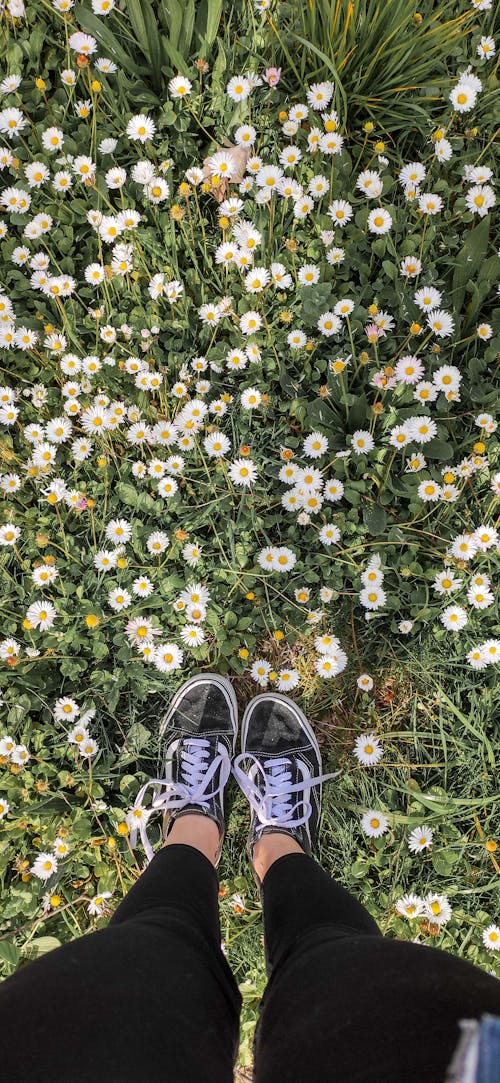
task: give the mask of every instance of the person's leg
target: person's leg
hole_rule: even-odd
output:
[[[437,949],[384,938],[367,910],[288,837],[268,834],[255,845],[254,864],[262,884],[267,969],[270,979],[262,1001],[254,1048],[254,1083],[373,1083],[441,1083],[460,1035],[459,1018],[479,1018],[484,1012],[500,1015],[500,982],[470,964]]]
[[[115,1083],[198,1083],[209,1076],[212,1083],[231,1083],[237,1053],[241,996],[221,948],[218,906],[218,880],[214,865],[218,827],[204,816],[193,815],[176,819],[165,844],[119,906],[107,928],[85,936],[26,966],[0,986],[0,1017],[2,1021],[2,1071],[11,1083],[41,1083],[49,1078],[55,1083],[93,1083],[100,1078]]]

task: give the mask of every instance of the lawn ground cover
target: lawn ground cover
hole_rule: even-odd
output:
[[[0,773],[0,958],[3,974],[105,922],[144,866],[144,830],[156,849],[161,825],[137,792],[158,771],[158,720],[178,686],[195,671],[216,669],[232,678],[241,708],[259,690],[273,687],[295,697],[315,726],[328,772],[318,856],[327,869],[360,897],[387,935],[432,944],[494,971],[500,945],[498,900],[499,726],[498,514],[500,471],[497,434],[499,341],[495,161],[498,96],[495,17],[491,3],[387,3],[376,8],[340,0],[318,4],[120,1],[10,0],[2,9],[0,107],[0,570],[2,574]],[[259,998],[265,986],[260,905],[245,854],[249,807],[233,781],[229,788],[226,844],[219,871],[223,945],[244,994],[240,1067],[248,1067]]]

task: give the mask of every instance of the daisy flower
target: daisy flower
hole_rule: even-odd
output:
[[[196,647],[202,644],[205,639],[205,635],[203,629],[196,624],[189,624],[180,629],[180,636],[185,644],[192,647]]]
[[[473,534],[460,534],[454,539],[450,548],[450,555],[462,560],[469,561],[474,557],[478,550],[477,542]]]
[[[92,738],[88,737],[78,746],[79,754],[84,758],[88,758],[89,760],[96,755],[99,751],[99,747],[96,741]]]
[[[371,766],[377,764],[383,756],[383,749],[379,741],[376,737],[374,733],[368,733],[360,736],[356,739],[354,749],[354,754],[360,763]]]
[[[496,639],[487,639],[482,645],[483,654],[486,659],[488,664],[492,664],[500,660],[500,640]]]
[[[494,546],[498,546],[499,537],[498,532],[495,528],[484,525],[480,525],[474,533],[474,539],[478,549],[484,552]]]
[[[375,446],[373,438],[369,432],[365,430],[356,430],[352,435],[352,449],[355,454],[368,454]]]
[[[54,718],[57,720],[62,720],[73,721],[80,713],[80,708],[76,701],[70,697],[61,697],[56,702],[53,711]]]
[[[421,273],[422,269],[422,263],[418,257],[411,256],[407,256],[400,262],[400,273],[405,277],[410,278],[415,277]]]
[[[328,441],[327,437],[318,431],[314,431],[306,437],[303,443],[303,452],[304,456],[314,459],[322,456],[328,449]]]
[[[431,286],[427,286],[416,291],[414,297],[415,304],[423,311],[427,311],[438,307],[442,299],[442,295],[440,291]]]
[[[429,893],[424,900],[424,908],[423,912],[430,922],[439,926],[444,926],[450,919],[452,911],[446,896],[434,893]]]
[[[312,83],[306,93],[308,103],[315,111],[322,111],[326,109],[330,102],[333,95],[334,87],[333,82],[326,82]]]
[[[440,499],[442,495],[442,489],[438,484],[430,479],[421,482],[417,489],[417,493],[420,499],[425,502],[434,502]]]
[[[307,342],[307,336],[302,330],[297,329],[290,332],[287,337],[287,342],[291,349],[295,350],[303,348]]]
[[[171,97],[175,99],[183,98],[189,95],[192,90],[192,84],[189,79],[179,75],[171,79],[168,85],[168,90]]]
[[[424,164],[417,162],[411,162],[402,167],[399,173],[399,179],[402,186],[406,188],[409,184],[418,185],[426,178],[426,170]]]
[[[20,528],[13,524],[7,523],[0,526],[0,546],[14,546],[21,535],[21,531]]]
[[[465,202],[467,207],[473,214],[477,214],[481,217],[485,216],[491,208],[495,205],[496,201],[494,190],[490,186],[484,185],[482,186],[474,186],[470,188],[465,197]]]
[[[262,396],[258,389],[252,387],[244,390],[241,395],[240,399],[241,405],[243,409],[255,409],[261,404]]]
[[[125,132],[131,140],[137,141],[145,143],[152,138],[156,131],[156,126],[153,120],[145,114],[141,113],[132,117],[128,123]]]
[[[106,525],[105,535],[108,540],[117,545],[121,543],[125,543],[130,540],[132,533],[132,528],[130,523],[124,519],[113,519]]]
[[[488,60],[494,57],[496,50],[495,40],[489,36],[482,36],[476,50],[478,56]]]
[[[240,318],[239,322],[239,326],[242,333],[248,335],[255,333],[262,327],[262,316],[257,312],[252,310],[243,314]]]
[[[161,630],[154,627],[152,622],[148,617],[139,616],[128,621],[125,627],[125,633],[130,645],[139,647],[153,644],[154,636],[161,635]]]
[[[342,328],[342,323],[340,317],[333,312],[326,312],[319,318],[316,327],[326,338],[339,333]]]
[[[459,82],[452,90],[449,95],[449,100],[451,101],[453,108],[456,112],[469,112],[474,106],[476,102],[477,96],[476,92],[471,87]]]
[[[344,494],[344,485],[340,480],[335,478],[336,479],[331,479],[326,482],[323,495],[326,500],[332,502],[336,502],[340,500]]]
[[[92,916],[102,916],[106,909],[106,900],[112,897],[112,892],[102,892],[91,899],[87,907],[87,912]]]
[[[345,200],[334,200],[330,205],[328,209],[328,214],[333,220],[335,225],[343,225],[348,223],[353,216],[353,207]]]
[[[397,913],[411,920],[420,916],[423,912],[424,906],[424,902],[417,894],[410,893],[399,898],[395,904],[395,909]]]
[[[440,196],[433,193],[422,193],[418,198],[419,209],[424,213],[432,216],[438,213],[443,207],[443,201]]]
[[[195,567],[198,563],[202,556],[202,547],[195,544],[187,543],[182,549],[182,554],[184,559],[190,566]]]
[[[96,52],[98,47],[96,39],[90,35],[80,31],[75,31],[68,39],[69,45],[74,51],[85,56],[89,56]]]
[[[343,650],[333,650],[323,654],[315,660],[315,670],[322,678],[330,679],[336,676],[346,668],[347,662],[347,656]]]
[[[271,663],[264,659],[255,660],[250,669],[250,675],[254,681],[262,687],[267,687],[269,675],[272,669]]]
[[[26,746],[22,744],[15,746],[11,754],[11,758],[14,763],[20,766],[24,766],[30,759],[30,754]]]
[[[35,876],[41,880],[44,881],[48,880],[58,869],[58,863],[56,858],[53,854],[44,852],[38,855],[29,871]]]
[[[297,687],[300,681],[299,673],[296,669],[292,668],[288,669],[281,669],[279,672],[275,687],[280,691],[287,691]]]
[[[209,457],[221,457],[227,454],[231,449],[231,443],[227,436],[221,432],[217,431],[209,434],[203,441],[203,445]]]
[[[431,848],[433,837],[433,833],[432,829],[426,826],[422,826],[414,829],[410,834],[408,840],[408,844],[409,850],[413,853],[417,853],[427,848]]]
[[[10,637],[0,642],[0,658],[3,660],[16,657],[20,654],[20,645],[14,638]],[[5,754],[0,752],[0,755]]]
[[[154,653],[154,664],[159,671],[166,673],[181,668],[183,657],[183,652],[176,644],[170,643],[162,643],[157,646]]]
[[[243,76],[234,76],[228,83],[226,87],[226,93],[233,101],[238,102],[245,100],[250,94],[252,88],[249,79]]]
[[[388,211],[383,208],[374,208],[368,215],[367,225],[370,232],[381,235],[389,232],[392,226],[392,218]]]
[[[49,602],[38,601],[33,603],[28,609],[26,613],[26,618],[32,627],[38,628],[42,631],[50,629],[53,625],[57,616],[56,608]]]
[[[452,316],[444,310],[438,309],[433,309],[428,313],[427,320],[427,324],[437,337],[444,338],[451,336],[454,329],[454,321]]]
[[[240,458],[233,461],[230,465],[228,470],[228,474],[233,483],[241,486],[248,487],[257,479],[257,469],[252,460],[244,458]]]
[[[462,584],[462,580],[455,578],[455,573],[446,568],[445,570],[437,574],[432,585],[434,589],[438,594],[443,595],[451,594],[455,590],[459,589]]]
[[[129,607],[132,601],[132,598],[130,594],[127,590],[120,588],[115,588],[108,593],[108,605],[116,611],[121,611],[121,610]]]
[[[364,814],[361,818],[361,827],[365,835],[370,838],[378,838],[385,834],[389,829],[389,823],[387,817],[380,811],[371,809]]]
[[[159,555],[167,549],[169,545],[169,538],[163,531],[156,531],[149,536],[146,542],[146,547],[152,555]]]
[[[440,614],[440,619],[445,629],[456,632],[461,630],[466,625],[468,620],[466,610],[459,606],[449,606]]]
[[[177,482],[174,477],[168,476],[170,477],[165,477],[159,482],[157,490],[159,495],[165,499],[171,499],[177,492],[179,487]]]
[[[373,678],[369,674],[363,673],[358,677],[357,682],[357,686],[360,690],[369,691],[373,688]]]
[[[494,924],[490,924],[482,933],[482,941],[487,950],[494,951],[500,951],[500,927]]]
[[[492,592],[484,588],[475,586],[471,586],[467,593],[467,601],[476,609],[481,610],[489,607],[494,604],[494,596]]]
[[[386,604],[386,595],[383,589],[378,586],[365,587],[360,593],[359,600],[361,605],[366,609],[370,611],[375,611]]]

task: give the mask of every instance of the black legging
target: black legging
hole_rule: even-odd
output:
[[[209,861],[194,847],[179,844],[163,847],[121,903],[106,929],[87,935],[31,963],[0,985],[1,1076],[10,1083],[143,1083],[231,1083],[237,1054],[241,996],[220,944],[217,874]],[[307,855],[293,854],[277,859],[265,878],[262,893],[268,984],[262,1002],[255,1042],[254,1083],[441,1083],[459,1037],[458,1019],[500,1013],[500,982],[471,965],[437,949],[385,938],[364,907]]]

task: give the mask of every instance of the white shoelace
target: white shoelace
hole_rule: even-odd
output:
[[[136,845],[138,831],[149,862],[153,859],[154,853],[147,834],[147,826],[150,816],[157,811],[179,810],[189,804],[195,804],[208,809],[210,799],[217,796],[226,784],[231,770],[231,760],[230,755],[217,753],[209,765],[208,761],[211,754],[210,742],[206,739],[198,738],[185,738],[180,748],[181,764],[180,772],[182,781],[174,781],[158,778],[152,779],[145,783],[137,795],[133,809],[141,809],[141,816],[136,827],[131,829],[130,842],[132,847]],[[146,792],[150,786],[155,787],[150,808],[142,808]],[[220,767],[219,783],[216,788],[207,793],[207,787]]]
[[[291,758],[285,756],[261,761],[251,753],[242,753],[233,759],[233,772],[240,787],[243,791],[261,824],[265,826],[283,827],[298,826],[306,823],[312,812],[312,805],[303,798],[294,804],[291,795],[310,788],[316,784],[337,777],[341,771],[313,777],[309,776],[294,784],[292,783]],[[248,773],[240,768],[240,762],[252,760],[261,773],[264,793]],[[302,806],[304,811],[302,815],[295,815]]]

